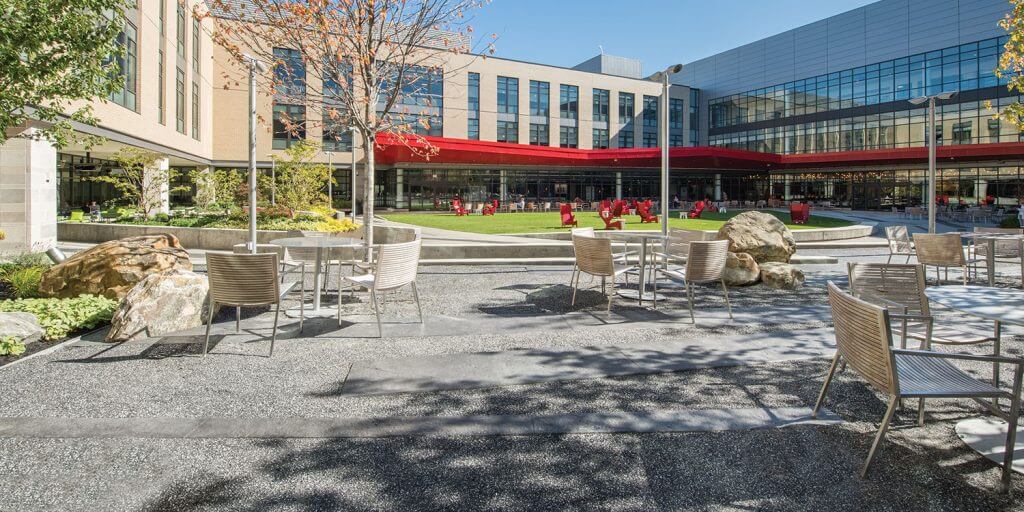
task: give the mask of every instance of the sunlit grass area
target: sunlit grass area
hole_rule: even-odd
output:
[[[493,216],[474,215],[458,217],[450,213],[393,213],[382,216],[391,221],[426,227],[485,234],[541,233],[569,229],[560,225],[560,214],[556,212],[544,212],[542,213],[499,213]],[[678,219],[678,212],[673,212],[669,227],[699,230],[717,230],[729,219],[742,212],[732,211],[727,213],[704,213],[701,219]],[[768,213],[777,217],[794,230],[807,229],[841,227],[853,224],[852,222],[830,217],[813,214],[806,225],[791,225],[788,213],[768,211]],[[603,230],[604,224],[596,212],[575,212],[579,227],[592,227]],[[626,224],[625,228],[630,230],[649,229],[661,229],[659,224],[641,224],[639,215],[627,215],[622,218]]]

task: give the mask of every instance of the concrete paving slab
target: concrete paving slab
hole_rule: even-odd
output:
[[[185,439],[286,439],[321,438],[439,437],[603,433],[695,432],[763,429],[805,424],[827,425],[841,423],[841,418],[826,409],[813,419],[809,407],[782,407],[778,408],[691,409],[624,412],[578,413],[543,415],[494,415],[354,418],[31,418],[0,418],[0,438],[109,439],[114,438]]]
[[[377,395],[507,386],[542,382],[654,373],[832,356],[834,349],[832,329],[812,329],[800,331],[778,331],[749,336],[709,337],[696,340],[642,344],[597,346],[574,349],[541,349],[377,359],[354,362],[342,390],[342,395]]]

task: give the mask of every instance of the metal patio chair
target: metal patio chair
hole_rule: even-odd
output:
[[[575,259],[575,266],[571,286],[573,291],[571,305],[575,305],[581,274],[587,274],[601,279],[602,294],[608,295],[607,314],[610,315],[612,298],[615,294],[615,281],[620,275],[624,276],[632,267],[614,255],[612,249],[612,241],[607,238],[577,234],[572,237]],[[611,278],[611,295],[607,294],[607,286],[608,278]]]
[[[889,254],[887,262],[891,262],[894,256],[906,256],[906,262],[909,262],[911,258],[915,256],[914,246],[911,240],[907,226],[889,226],[885,227],[885,231],[888,244]]]
[[[932,266],[936,268],[936,280],[939,285],[943,280],[939,273],[940,269],[945,269],[945,280],[948,281],[950,268],[959,268],[962,272],[964,285],[967,285],[972,273],[977,273],[977,268],[985,263],[985,259],[977,258],[968,258],[959,233],[932,234],[918,233],[913,236],[916,255],[919,263],[925,266]]]
[[[281,284],[278,278],[278,257],[277,253],[251,254],[221,254],[208,252],[206,256],[209,282],[209,308],[203,352],[204,357],[208,353],[210,333],[214,312],[218,306],[232,306],[236,308],[236,333],[240,331],[240,307],[271,305],[275,306],[270,349],[268,357],[272,355],[276,339],[281,299],[298,284],[304,296],[304,281]],[[300,301],[300,333],[302,332],[304,319],[304,301]]]
[[[374,250],[375,261],[372,272],[360,275],[346,276],[345,280],[353,285],[352,290],[353,295],[356,287],[363,288],[369,290],[374,309],[378,331],[378,337],[382,337],[382,326],[379,299],[383,299],[385,294],[399,290],[407,286],[411,287],[414,300],[416,304],[420,325],[424,322],[416,282],[422,240],[418,239],[409,242],[394,244],[388,244],[377,246]],[[341,318],[341,301],[338,300],[338,320],[340,326]]]
[[[685,267],[681,269],[665,269],[660,271],[668,278],[684,282],[688,301],[691,320],[695,324],[693,285],[698,284],[717,283],[721,284],[729,316],[732,320],[733,315],[726,285],[723,278],[730,241],[725,239],[715,241],[693,241],[688,243],[688,253]]]
[[[845,293],[830,280],[828,284],[828,296],[832,311],[837,349],[811,415],[815,418],[824,401],[830,384],[840,363],[846,363],[873,388],[888,397],[888,407],[872,444],[861,472],[861,478],[866,476],[901,400],[905,398],[919,398],[918,424],[923,426],[923,399],[928,398],[972,398],[989,406],[990,410],[1009,423],[1000,488],[1007,491],[1010,482],[1024,366],[1024,359],[1016,358],[902,349],[893,347],[889,311]],[[951,364],[955,360],[988,362],[1016,365],[1012,391],[1005,391],[992,384],[977,379]],[[1007,413],[985,399],[1009,399],[1010,408]]]

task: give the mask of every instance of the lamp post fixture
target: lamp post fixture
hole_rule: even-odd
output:
[[[333,210],[333,151],[327,151],[328,159],[328,166],[329,172],[327,182],[327,191],[329,206],[332,212],[331,216],[334,217]]]
[[[669,209],[670,204],[669,193],[669,114],[669,105],[670,75],[678,73],[683,69],[682,64],[675,64],[655,74],[654,78],[660,80],[662,84],[661,109],[661,139],[660,143],[661,151],[661,186],[660,190],[661,218],[661,234],[667,237],[668,233]]]
[[[257,215],[257,185],[256,160],[256,72],[265,73],[268,69],[262,62],[248,54],[243,54],[243,60],[248,64],[249,70],[249,150],[248,184],[249,190],[249,248],[251,253],[257,254],[257,231],[256,227]]]
[[[272,153],[267,155],[271,160],[272,164],[271,171],[271,202],[272,206],[276,206],[276,158]]]
[[[928,142],[928,177],[927,181],[928,221],[928,233],[936,233],[936,176],[937,154],[936,148],[937,144],[936,121],[935,113],[937,100],[945,101],[953,98],[958,93],[954,92],[945,92],[929,96],[918,97],[909,100],[912,105],[918,105],[928,104]]]
[[[351,144],[350,151],[351,155],[350,184],[351,210],[351,216],[353,223],[356,221],[356,203],[357,169],[356,146],[356,137],[358,133],[358,130],[356,126],[350,126],[351,136]]]

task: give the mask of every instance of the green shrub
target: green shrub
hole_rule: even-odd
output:
[[[26,348],[22,342],[13,336],[0,336],[0,356],[19,356],[25,352]]]
[[[62,339],[77,331],[95,328],[110,321],[117,306],[117,301],[100,296],[84,295],[75,298],[68,299],[44,298],[23,299],[0,301],[0,312],[27,312],[35,315],[46,332],[44,339],[51,341]]]
[[[7,273],[4,277],[10,287],[15,298],[33,298],[39,296],[39,286],[43,275],[47,267],[38,266],[15,269]]]
[[[153,216],[154,220],[158,222],[165,223],[169,222],[170,218],[169,214],[163,213],[158,213]]]
[[[1006,228],[1019,229],[1020,225],[1018,217],[1013,216],[1011,217],[1007,217],[1003,219],[1000,223],[1000,228]]]

